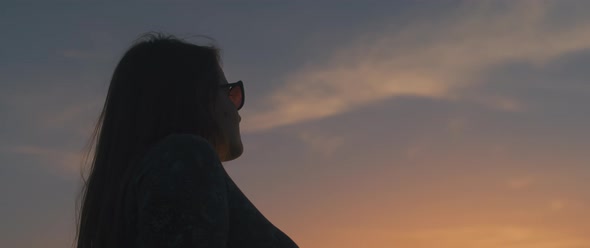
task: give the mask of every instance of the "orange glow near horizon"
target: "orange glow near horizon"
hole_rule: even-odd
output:
[[[300,247],[383,248],[507,248],[590,248],[590,240],[587,236],[590,225],[586,220],[590,219],[584,200],[559,187],[567,186],[568,178],[558,173],[534,173],[529,175],[505,176],[519,171],[508,166],[491,173],[481,172],[453,166],[450,162],[443,163],[439,162],[439,169],[433,169],[432,174],[408,179],[404,178],[417,176],[413,173],[425,173],[418,167],[402,169],[391,167],[369,170],[362,176],[360,168],[337,175],[323,176],[326,181],[307,184],[305,194],[297,191],[298,185],[288,189],[286,195],[295,199],[284,199],[285,194],[274,202],[262,202],[259,206],[269,219],[298,243]],[[286,213],[279,210],[286,208],[281,204],[289,204],[297,213]],[[395,179],[407,188],[397,188]],[[462,170],[465,174],[461,176],[455,173]],[[275,204],[281,201],[290,201],[288,203]],[[327,173],[328,169],[316,173]],[[518,168],[524,165],[512,166]]]

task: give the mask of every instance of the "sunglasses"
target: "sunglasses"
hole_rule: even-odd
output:
[[[244,88],[243,83],[241,80],[236,82],[223,85],[219,86],[223,88],[228,87],[229,87],[228,96],[237,109],[238,110],[239,110],[243,107],[244,103],[244,96],[245,98],[244,92]]]

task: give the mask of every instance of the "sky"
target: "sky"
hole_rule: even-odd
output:
[[[497,1],[248,1],[92,3],[84,1],[56,3],[0,3],[0,28],[3,32],[0,49],[0,247],[69,247],[75,235],[75,200],[82,183],[80,174],[85,146],[101,110],[115,65],[136,38],[149,31],[161,31],[200,45],[207,42],[196,35],[211,36],[222,50],[223,69],[229,82],[243,80],[247,99],[240,113],[244,155],[223,165],[242,191],[269,220],[302,247],[377,248],[590,248],[590,133],[586,131],[590,123],[590,21],[588,1]]]

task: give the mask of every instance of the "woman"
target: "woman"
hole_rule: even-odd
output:
[[[98,138],[88,181],[84,180],[82,209],[77,221],[77,248],[157,247],[298,247],[291,239],[266,219],[236,186],[220,163],[238,158],[243,150],[239,129],[240,116],[237,111],[244,105],[244,88],[242,82],[228,83],[221,67],[219,49],[214,46],[201,46],[184,42],[172,36],[148,33],[128,50],[120,60],[112,77],[105,103],[92,137],[92,142]]]

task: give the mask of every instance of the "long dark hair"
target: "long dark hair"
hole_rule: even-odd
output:
[[[150,146],[171,133],[188,133],[202,136],[216,146],[215,140],[221,132],[212,114],[219,84],[221,63],[220,50],[216,45],[195,45],[170,35],[154,32],[149,32],[140,36],[121,58],[113,73],[105,102],[91,137],[90,144],[83,165],[87,161],[93,142],[97,140],[88,180],[82,175],[83,185],[76,202],[76,232],[77,248],[107,248],[128,247],[132,234],[123,214],[123,207],[126,185],[134,174],[142,157]],[[79,195],[83,193],[81,213],[79,213]]]

